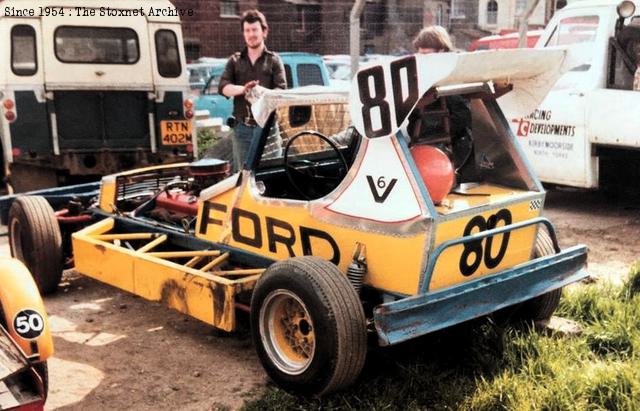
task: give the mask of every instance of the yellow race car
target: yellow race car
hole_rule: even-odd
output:
[[[8,221],[12,253],[27,263],[43,291],[55,291],[64,262],[85,275],[171,307],[226,331],[235,330],[237,310],[250,312],[252,333],[259,358],[272,379],[289,391],[320,396],[347,386],[360,375],[367,349],[367,333],[376,333],[379,345],[391,345],[500,310],[524,320],[548,319],[557,307],[562,287],[585,277],[586,246],[559,249],[552,224],[543,215],[545,193],[517,143],[497,102],[519,105],[524,112],[535,106],[567,64],[564,50],[507,50],[483,53],[449,53],[406,57],[362,70],[355,76],[350,94],[315,88],[257,92],[251,111],[264,132],[254,143],[240,172],[231,175],[229,162],[217,159],[134,170],[104,177],[100,184],[11,198]],[[0,203],[0,211],[7,209],[8,200]]]

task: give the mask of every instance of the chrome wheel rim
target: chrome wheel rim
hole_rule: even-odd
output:
[[[279,370],[290,375],[298,375],[304,372],[310,365],[314,357],[316,345],[315,340],[315,331],[312,319],[306,306],[298,296],[288,290],[278,289],[269,293],[261,306],[259,318],[259,327],[262,344],[269,359]]]

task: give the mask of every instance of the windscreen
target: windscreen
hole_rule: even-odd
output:
[[[595,40],[597,32],[599,20],[599,16],[594,15],[592,16],[581,16],[569,17],[562,19],[545,45],[546,46],[571,45],[581,43],[589,43]]]
[[[71,26],[62,26],[56,29],[54,36],[55,53],[58,60],[65,63],[124,64],[135,64],[139,58],[139,42],[137,34],[133,29],[125,28],[89,27]]]

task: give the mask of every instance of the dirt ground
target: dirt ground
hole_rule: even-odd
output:
[[[226,408],[237,409],[255,389],[266,384],[267,378],[255,355],[249,334],[245,329],[232,335],[217,331],[197,320],[189,319],[156,303],[150,303],[72,272],[67,272],[58,293],[45,299],[54,336],[56,355],[50,362],[50,391],[46,409],[76,410],[123,409],[149,410],[166,409],[203,410]],[[588,270],[592,276],[608,278],[617,281],[640,256],[640,200],[619,201],[610,199],[603,194],[574,191],[553,191],[548,194],[546,212],[556,226],[562,247],[584,242],[590,249]],[[9,254],[4,236],[0,241],[0,253]]]

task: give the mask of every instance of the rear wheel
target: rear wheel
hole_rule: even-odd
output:
[[[31,273],[42,294],[47,294],[55,291],[61,278],[63,269],[63,262],[62,242],[60,229],[53,210],[45,198],[38,196],[23,196],[17,198],[10,208],[8,224],[9,232],[9,240],[12,256],[23,262]]]
[[[364,313],[358,297],[345,275],[333,264],[315,257],[306,256],[278,262],[267,269],[256,285],[251,302],[251,329],[258,356],[270,377],[279,385],[289,391],[306,395],[323,395],[344,388],[353,383],[360,373],[364,364],[366,355],[366,325]]]
[[[522,303],[518,311],[518,318],[527,321],[532,321],[547,320],[552,316],[559,304],[563,288],[559,288]],[[540,229],[537,236],[534,251],[534,257],[537,258],[549,255],[552,255],[556,253],[554,248],[552,239],[546,230]]]
[[[554,313],[559,303],[562,292],[562,287],[516,305],[504,308],[495,312],[491,316],[493,321],[502,326],[515,322],[531,322],[548,320]],[[555,254],[552,239],[546,230],[540,228],[534,247],[534,258]]]

